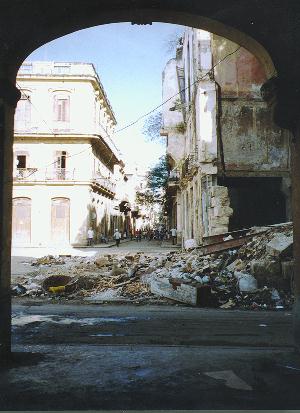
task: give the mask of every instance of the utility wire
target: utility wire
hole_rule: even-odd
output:
[[[163,106],[172,99],[201,81],[208,75],[213,72],[214,68],[224,61],[230,56],[236,53],[242,47],[240,46],[232,52],[228,54],[223,58],[219,60],[216,64],[213,65],[211,69],[190,85],[182,89],[178,92],[148,112],[140,116],[134,121],[120,129],[115,131],[114,135],[120,132],[125,130],[134,125],[144,118],[148,116]],[[58,135],[54,131],[48,124],[45,119],[43,119],[40,113],[37,108],[33,104],[27,95],[25,94],[26,98],[37,112],[45,124],[49,129],[53,135]],[[78,155],[90,149],[92,149],[96,142],[93,143],[87,148],[75,154],[70,155],[65,158],[70,158]],[[44,169],[57,163],[57,161],[55,161],[42,168]],[[37,170],[27,175],[24,179],[28,178],[37,172]],[[114,154],[113,154],[107,163],[104,162],[107,167],[112,158]],[[16,83],[19,88],[21,92],[22,90],[21,86],[16,82]]]
[[[134,121],[120,129],[116,131],[115,132],[114,134],[118,133],[129,128],[137,123],[142,119],[148,116],[164,105],[175,97],[179,95],[183,92],[190,88],[194,85],[198,83],[211,73],[213,73],[214,68],[224,61],[225,60],[230,56],[234,54],[240,49],[241,49],[241,45],[237,49],[230,53],[213,65],[211,69],[208,71],[202,76],[190,85],[185,88],[182,89],[178,92],[148,112],[144,114],[139,117]]]
[[[33,108],[34,108],[40,117],[41,119],[53,135],[58,135],[49,125],[45,119],[44,119],[39,111],[26,94],[24,94],[24,95]],[[94,142],[87,148],[75,154],[65,156],[67,157],[65,158],[70,158],[74,156],[76,156],[93,148],[96,143],[97,142]],[[56,161],[44,166],[44,168],[39,168],[39,170],[44,169],[48,169],[46,168],[53,165],[58,162]],[[37,169],[36,171],[33,171],[29,174],[22,179],[26,179],[28,178],[34,174],[37,173]],[[112,154],[107,164],[104,161],[105,166],[108,166],[114,154]],[[17,85],[20,90],[20,91],[25,90],[16,82]]]

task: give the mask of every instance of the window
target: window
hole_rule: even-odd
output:
[[[66,151],[62,151],[57,153],[57,158],[56,167],[59,168],[65,169],[66,167],[66,161],[67,155]]]
[[[66,95],[58,95],[54,96],[54,120],[60,122],[69,122],[70,118],[69,114],[70,110],[70,97]]]
[[[24,94],[22,94],[21,98],[18,103],[17,106],[15,114],[15,125],[16,129],[26,129],[30,127],[31,121],[31,104],[30,97]]]
[[[25,169],[26,167],[26,155],[17,155],[17,169]]]
[[[56,152],[56,161],[54,164],[54,173],[55,179],[61,180],[65,180],[67,176],[66,173],[66,167],[67,165],[66,160],[68,156],[66,151],[58,151],[60,152]]]

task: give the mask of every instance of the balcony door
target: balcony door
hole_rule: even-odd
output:
[[[53,198],[51,206],[51,238],[53,244],[68,244],[70,240],[69,231],[70,233],[70,200],[66,198]]]
[[[25,246],[30,244],[31,240],[31,199],[27,198],[13,198],[12,225],[12,242],[13,246]]]

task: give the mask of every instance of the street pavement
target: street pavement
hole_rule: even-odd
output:
[[[0,376],[0,405],[2,410],[30,410],[65,409],[69,410],[106,409],[138,410],[149,409],[300,409],[300,358],[294,351],[292,339],[292,315],[288,312],[260,312],[204,309],[179,306],[93,305],[53,304],[40,301],[15,299],[13,309],[13,347],[15,357],[11,365],[4,367]]]
[[[165,305],[111,305],[87,304],[66,301],[59,303],[45,299],[14,298],[12,317],[13,356],[11,360],[3,360],[0,369],[0,410],[119,410],[172,409],[181,410],[218,409],[276,409],[300,409],[300,355],[294,351],[292,332],[292,313],[287,311],[247,311],[193,308],[181,304]],[[121,247],[72,249],[72,255],[90,256],[121,251],[155,253],[169,251],[157,243],[133,241],[121,244]],[[14,275],[28,273],[31,258],[52,253],[35,249],[19,249],[13,252],[12,271]],[[53,255],[66,252],[56,250]]]

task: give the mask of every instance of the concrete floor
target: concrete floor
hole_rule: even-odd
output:
[[[16,353],[13,363],[3,367],[0,377],[0,405],[2,410],[26,410],[149,409],[300,409],[300,357],[294,352],[291,333],[292,315],[287,312],[263,312],[211,310],[178,306],[117,306],[46,304],[39,301],[25,301],[18,299],[14,303],[13,322],[13,348]]]

